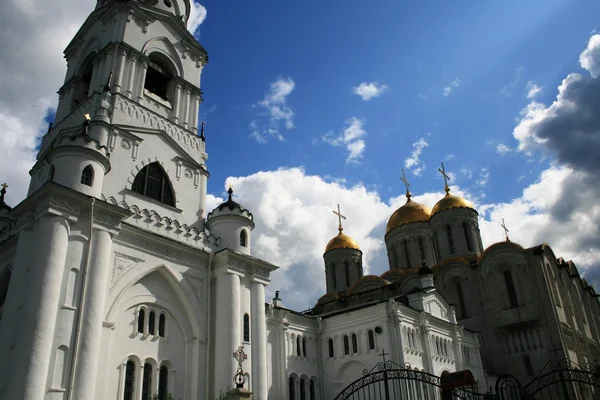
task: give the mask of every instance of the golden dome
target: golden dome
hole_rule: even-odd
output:
[[[388,221],[386,229],[386,233],[402,225],[414,222],[427,222],[431,215],[431,210],[427,207],[411,200],[410,195],[408,193],[406,203],[394,212]]]
[[[436,203],[432,210],[431,215],[434,215],[441,211],[453,208],[469,208],[474,210],[472,203],[465,199],[461,197],[455,196],[451,194],[447,188],[445,197]]]
[[[325,252],[336,249],[351,249],[360,250],[360,248],[356,241],[350,237],[342,233],[342,231],[340,228],[338,235],[333,238],[329,242],[326,247]]]

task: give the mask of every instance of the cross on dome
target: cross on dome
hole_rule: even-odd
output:
[[[345,216],[341,214],[340,206],[341,205],[337,204],[337,212],[334,210],[331,211],[338,216],[338,218],[339,224],[338,229],[341,233],[343,229],[342,224],[342,219],[344,219],[345,221],[346,217]]]
[[[509,238],[508,233],[509,231],[506,226],[503,217],[502,219],[502,223],[501,225],[505,232],[506,242],[510,241]]]
[[[404,169],[402,167],[402,177],[399,179],[405,184],[406,190],[406,197],[409,198],[411,197],[410,186],[410,184],[407,179],[405,173]]]
[[[448,180],[449,182],[450,178],[446,173],[445,168],[443,162],[441,164],[441,170],[439,167],[438,170],[442,175],[444,179],[445,188],[444,189],[447,193],[451,190],[450,189],[448,185]]]

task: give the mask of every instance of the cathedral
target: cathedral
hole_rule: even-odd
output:
[[[208,169],[204,127],[198,123],[201,72],[208,61],[207,52],[186,29],[191,0],[100,0],[65,50],[67,70],[53,123],[42,139],[25,200],[11,207],[5,203],[6,184],[0,195],[0,400],[209,400],[222,399],[235,385],[236,374],[255,400],[331,400],[386,356],[396,364],[437,376],[469,370],[479,392],[493,392],[497,377],[510,373],[525,383],[553,359],[568,359],[574,366],[600,363],[600,307],[597,293],[579,274],[573,262],[556,257],[547,243],[526,249],[508,239],[484,248],[479,230],[477,209],[466,199],[453,195],[446,182],[444,195],[432,209],[413,201],[406,178],[406,202],[389,217],[385,237],[390,269],[380,276],[364,275],[360,245],[344,232],[341,209],[335,210],[339,232],[323,247],[325,293],[310,310],[301,312],[287,309],[279,296],[265,300],[265,288],[278,267],[251,255],[254,215],[235,200],[231,187],[226,201],[210,211],[206,204]],[[242,370],[232,354],[243,346]],[[429,398],[417,387],[412,398]]]

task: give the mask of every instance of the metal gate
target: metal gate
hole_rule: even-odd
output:
[[[462,384],[458,385],[445,376],[441,377],[413,369],[407,362],[403,367],[384,358],[386,354],[382,352],[383,361],[378,363],[370,370],[364,370],[362,377],[353,382],[340,392],[335,400],[451,400],[459,399],[478,400],[495,400],[496,396],[489,394],[476,393],[476,385],[472,375],[469,371],[462,371],[465,375]]]

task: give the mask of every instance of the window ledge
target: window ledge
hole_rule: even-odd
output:
[[[144,89],[144,95],[171,110],[172,110],[172,106],[170,102],[153,93],[146,89]]]
[[[180,209],[154,199],[143,195],[136,192],[130,189],[126,188],[125,193],[141,200],[149,202],[158,206],[160,206],[177,213],[180,214],[184,211]]]

